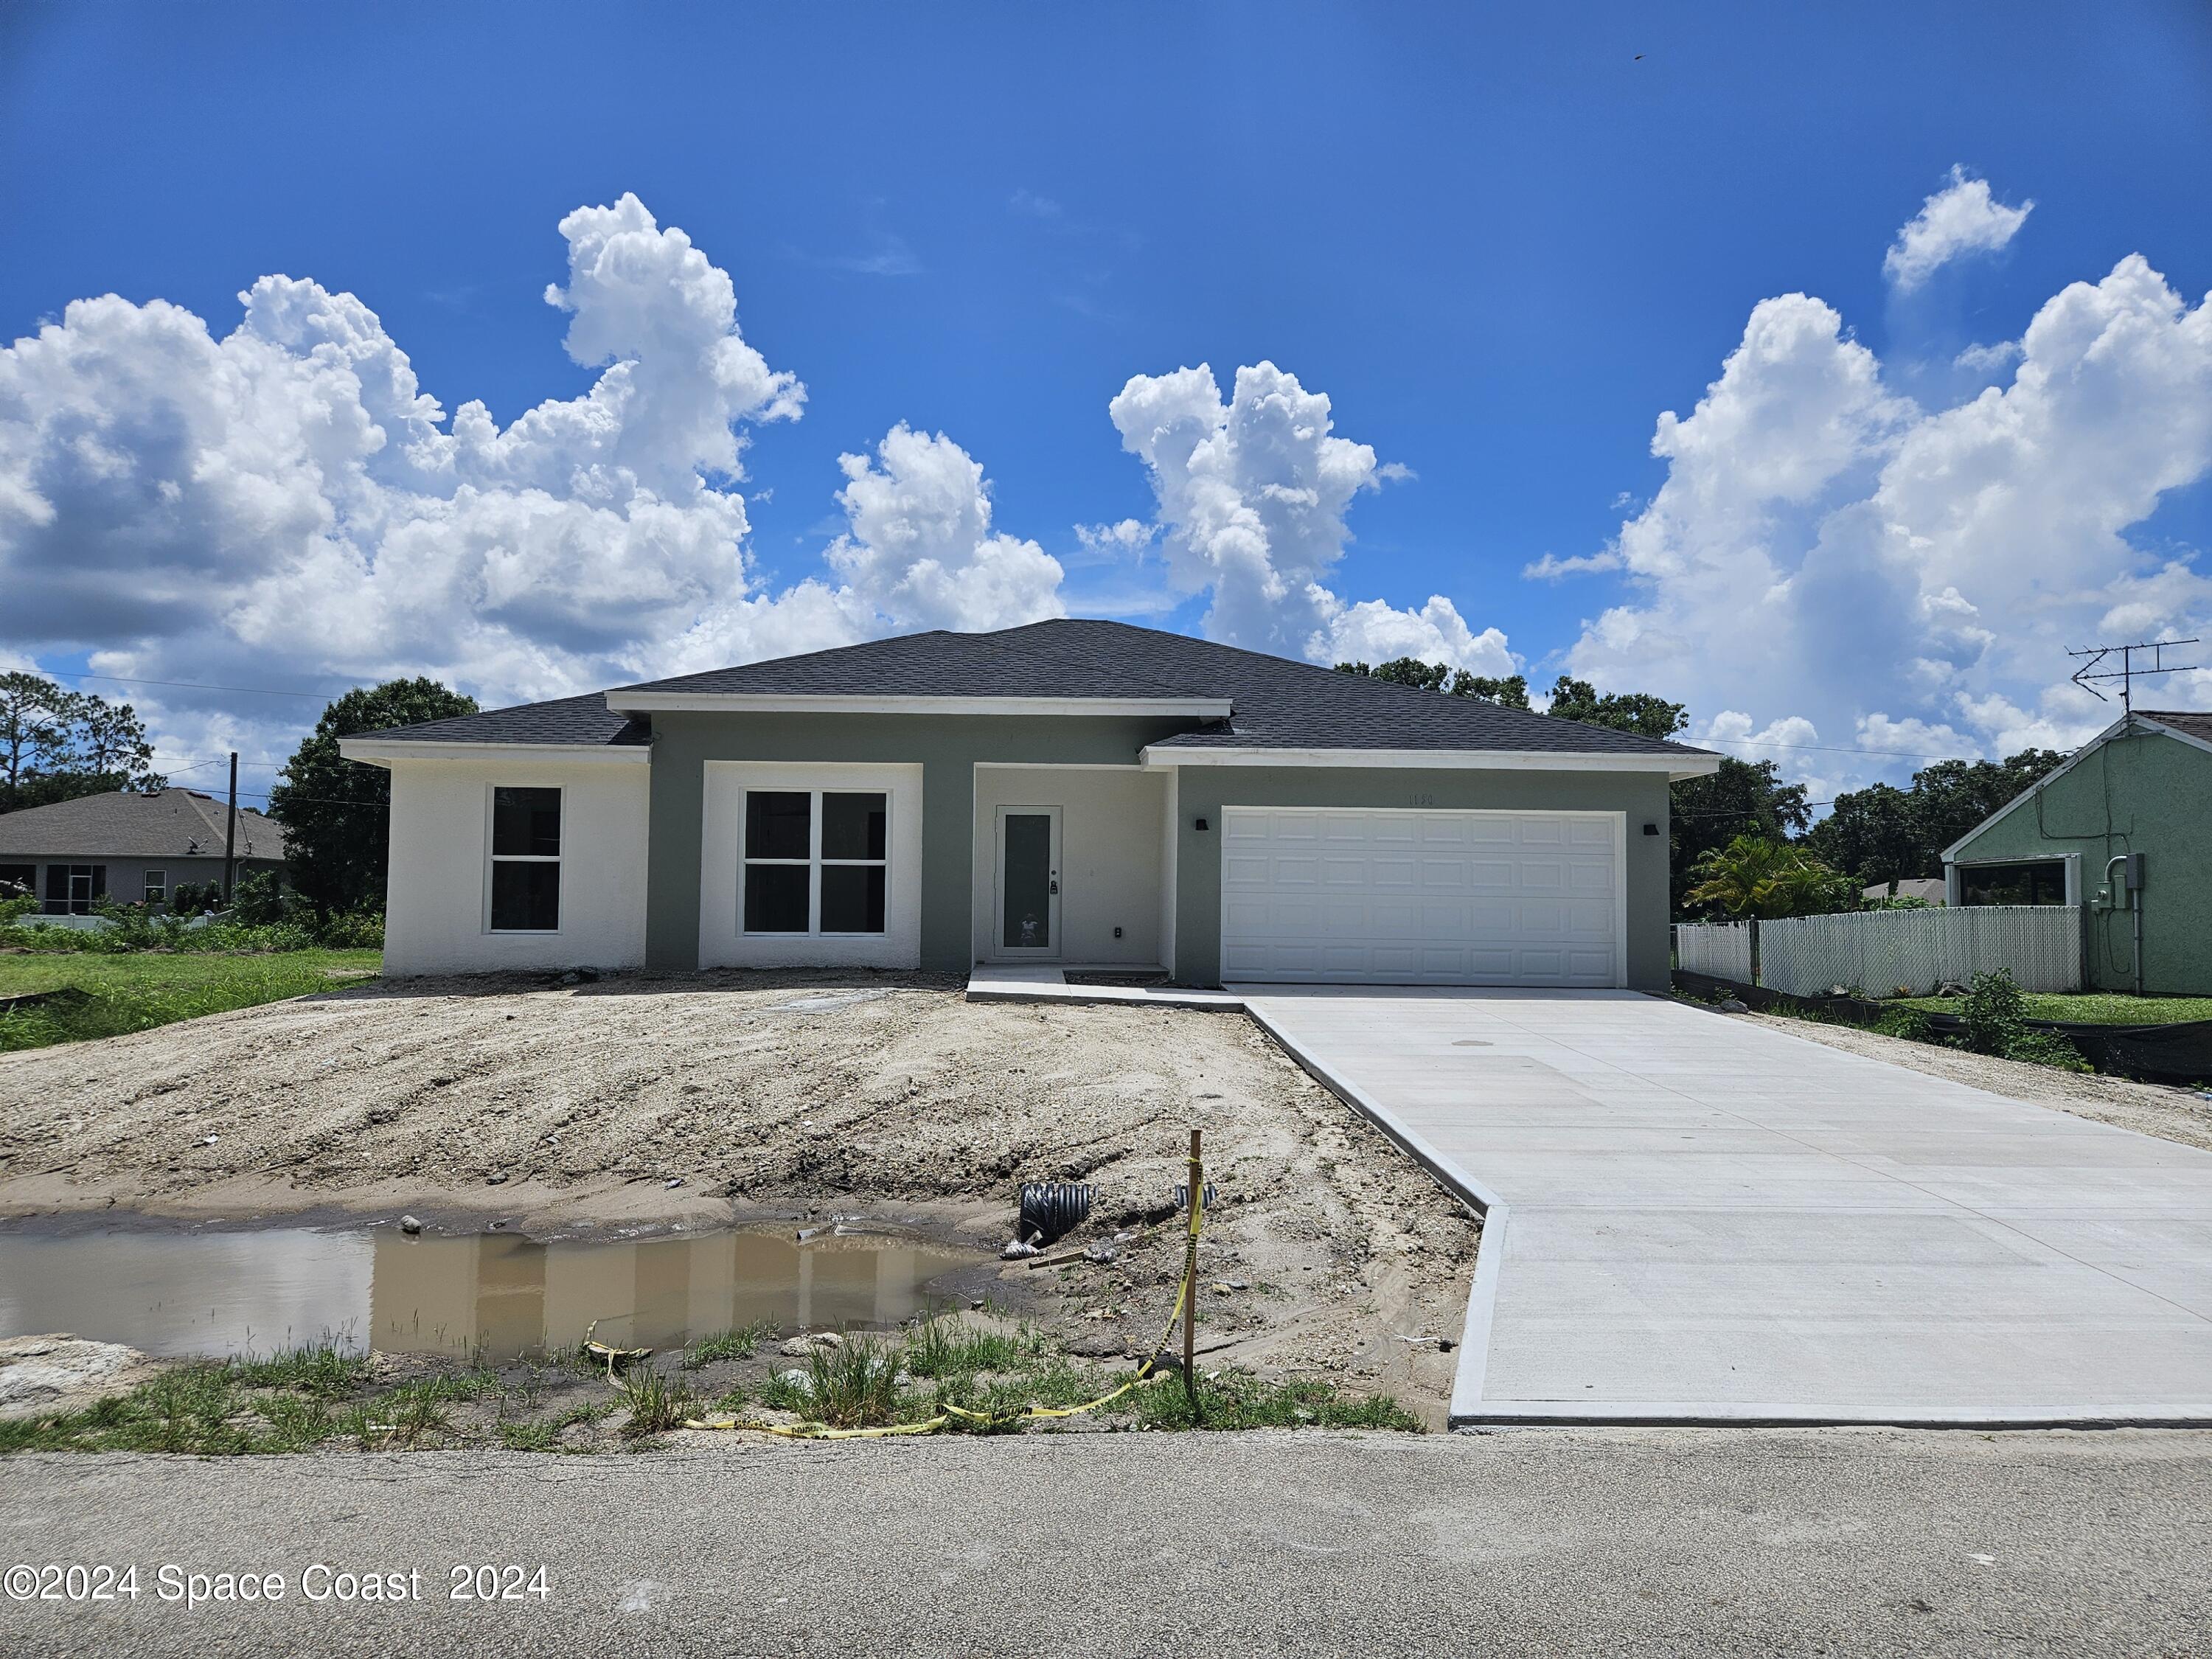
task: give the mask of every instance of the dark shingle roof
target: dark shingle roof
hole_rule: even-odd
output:
[[[517,706],[359,734],[362,738],[396,738],[428,743],[533,744],[635,745],[650,741],[647,727],[608,708],[604,693],[596,692],[555,701]]]
[[[1048,697],[1110,700],[1177,698],[1230,702],[1233,714],[1159,741],[1166,750],[1269,749],[1474,750],[1599,754],[1705,754],[1686,745],[1410,688],[1182,635],[1102,620],[1054,620],[981,635],[933,631],[623,687],[649,703],[653,693],[695,695]],[[418,741],[597,744],[647,740],[596,696],[479,714],[376,735]]]
[[[227,805],[198,792],[173,788],[147,794],[112,791],[0,815],[0,856],[175,858],[223,854]],[[240,808],[236,840],[238,856],[278,860],[285,856],[283,826],[258,811]]]
[[[2136,710],[2141,716],[2203,741],[2212,742],[2212,711],[2178,711]]]

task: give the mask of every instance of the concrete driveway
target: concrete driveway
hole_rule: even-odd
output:
[[[2212,1154],[1990,1094],[1658,999],[1630,993],[1246,987],[1247,1008],[1306,1064],[1489,1211],[1452,1407],[1453,1421],[2059,1424],[2212,1422]]]

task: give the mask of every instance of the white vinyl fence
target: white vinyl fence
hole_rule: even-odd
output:
[[[1676,964],[1680,969],[1747,984],[1753,981],[1752,923],[1716,924],[1679,924],[1674,929]]]
[[[1677,963],[1681,969],[1801,996],[1820,996],[1839,986],[1881,998],[1903,987],[1912,994],[1927,994],[1944,981],[1966,984],[1975,973],[2007,969],[2023,990],[2052,994],[2081,988],[2081,912],[2078,906],[1966,906],[1838,914],[1747,924],[1681,925],[1675,929]],[[1758,976],[1752,978],[1755,928]]]

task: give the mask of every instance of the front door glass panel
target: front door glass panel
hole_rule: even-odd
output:
[[[1003,927],[1002,947],[1009,949],[1043,950],[1051,948],[1052,819],[1047,813],[1008,813],[1004,819]]]

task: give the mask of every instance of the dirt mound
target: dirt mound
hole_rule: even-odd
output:
[[[1206,1244],[1207,1314],[1228,1358],[1370,1376],[1433,1407],[1448,1389],[1452,1358],[1401,1336],[1457,1336],[1477,1229],[1456,1202],[1239,1015],[1158,1008],[967,1003],[957,981],[881,974],[730,974],[665,978],[619,975],[569,988],[534,980],[384,982],[165,1027],[134,1036],[0,1056],[0,1214],[124,1206],[191,1214],[410,1208],[515,1217],[524,1226],[684,1219],[688,1224],[823,1207],[921,1210],[983,1242],[1005,1238],[1021,1180],[1089,1181],[1099,1189],[1091,1238],[1165,1211],[1182,1176],[1188,1128],[1201,1127],[1222,1202]],[[1051,1281],[1054,1316],[1099,1347],[1160,1317],[1156,1291],[1178,1248],[1165,1228],[1123,1243],[1115,1263],[1007,1273],[1025,1289]]]

